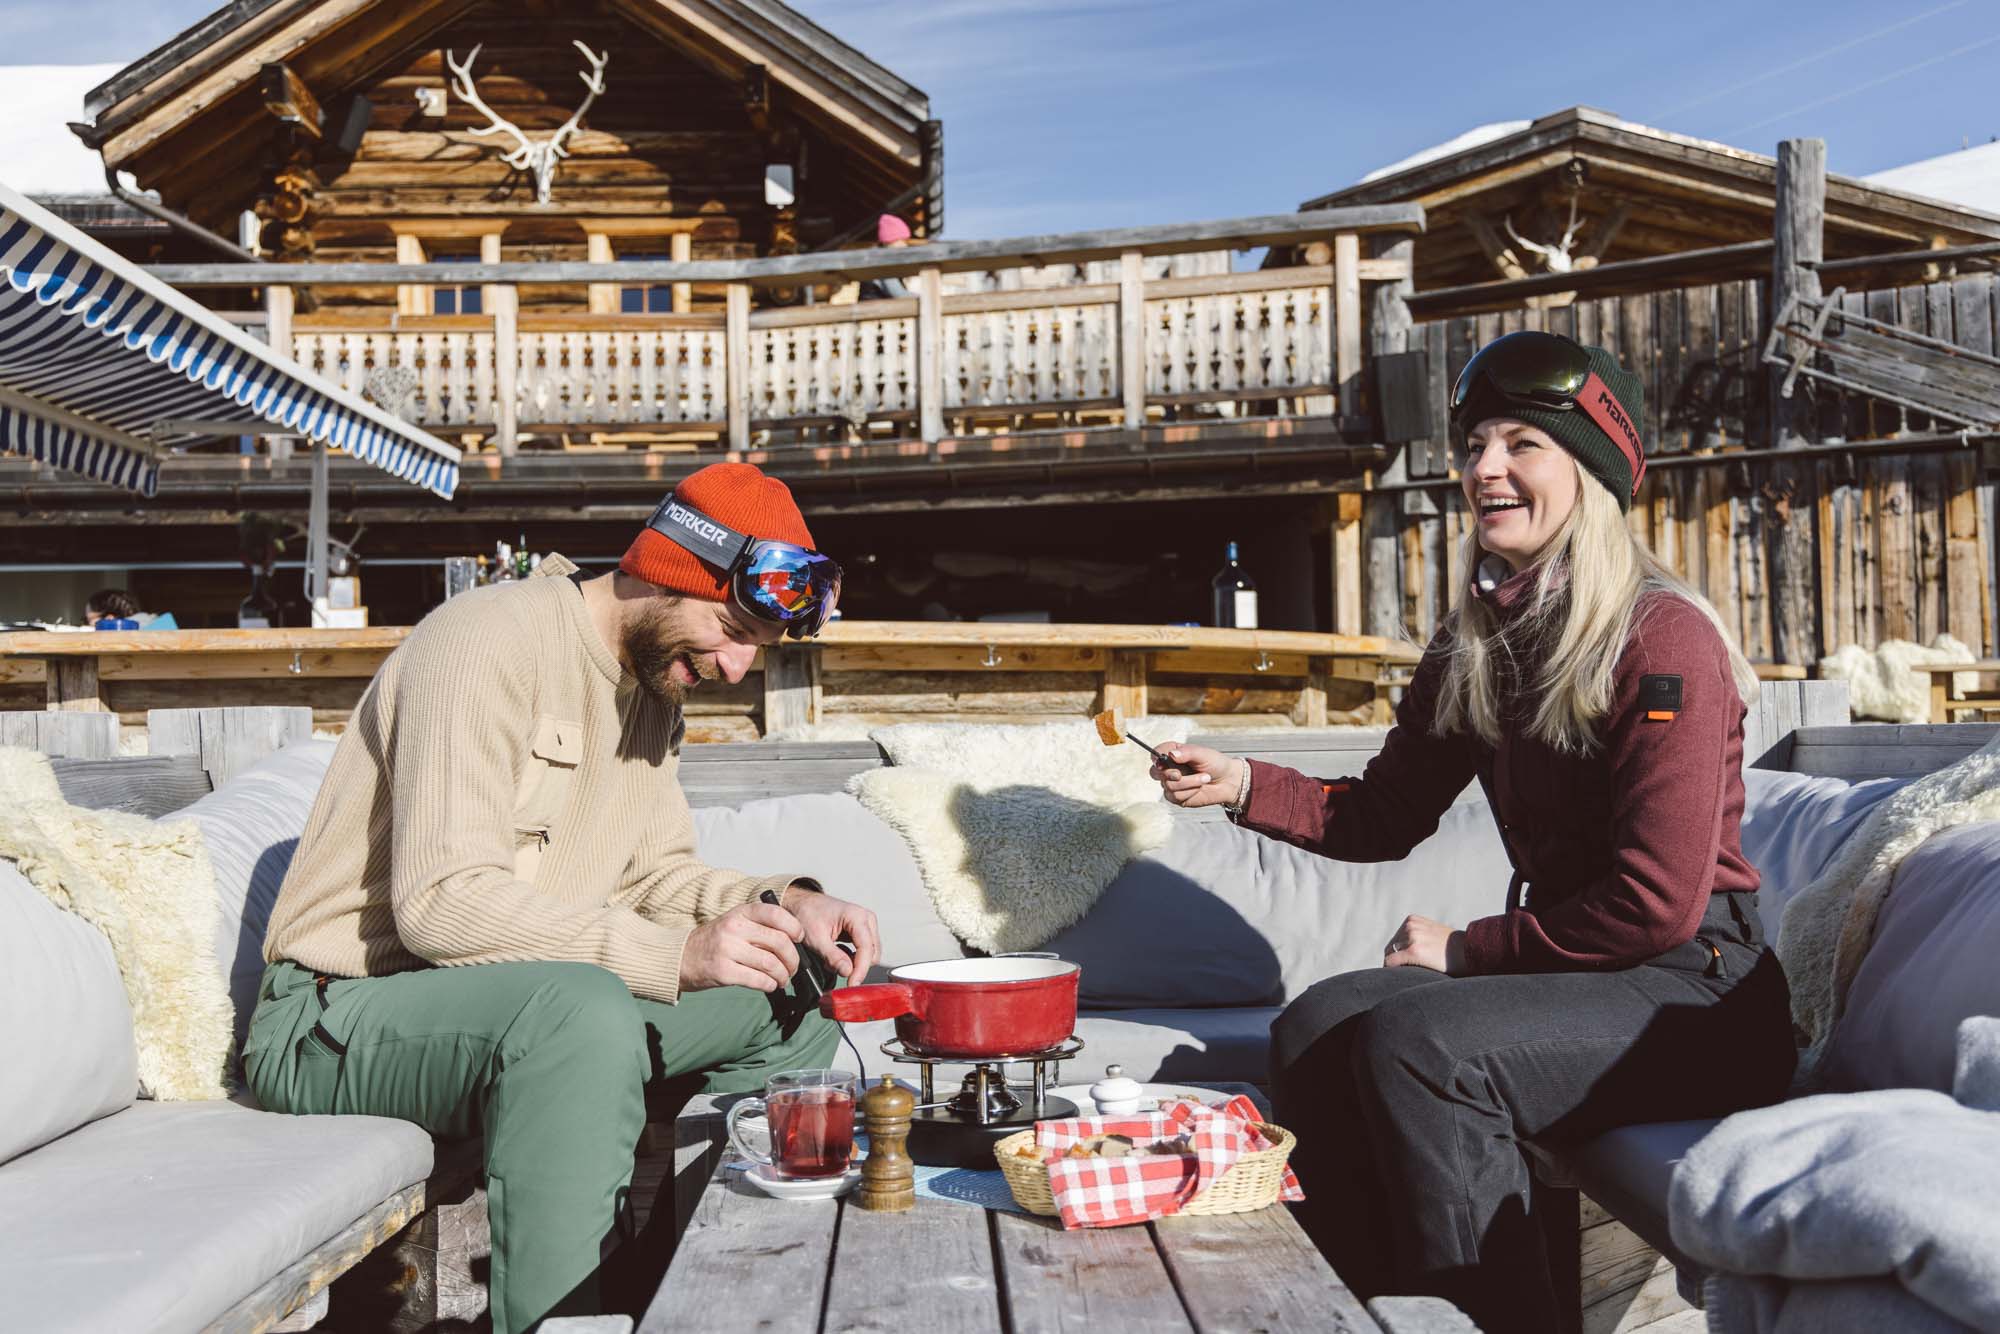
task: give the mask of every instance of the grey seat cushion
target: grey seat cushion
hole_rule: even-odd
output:
[[[1382,946],[1405,916],[1413,912],[1456,923],[1503,910],[1511,870],[1485,801],[1465,801],[1447,810],[1436,833],[1400,861],[1369,863],[1338,862],[1238,827],[1207,812],[1179,812],[1168,844],[1126,866],[1084,918],[1044,947],[1083,965],[1083,1004],[1101,1009],[1282,1004],[1327,976],[1380,964]]]
[[[1686,1273],[1700,1272],[1672,1244],[1668,1218],[1668,1193],[1673,1171],[1692,1146],[1719,1123],[1715,1118],[1627,1126],[1574,1145],[1544,1147],[1575,1179],[1582,1192],[1603,1206]]]
[[[431,1138],[409,1122],[373,1117],[288,1116],[252,1111],[229,1102],[165,1103],[140,1102],[0,1167],[0,1309],[9,1328],[53,1334],[110,1330],[196,1331],[401,1188],[426,1179],[432,1166]]]
[[[911,852],[898,834],[847,793],[797,795],[747,802],[737,807],[705,807],[693,811],[698,855],[708,864],[760,875],[791,873],[816,878],[827,892],[869,908],[877,914],[886,966],[962,956],[960,943],[938,919]]]
[[[1948,1093],[1953,1090],[1958,1026],[1967,1016],[2000,1014],[2000,968],[1995,967],[1996,944],[2000,944],[2000,822],[1987,821],[1941,831],[1910,852],[1896,872],[1891,890],[1877,917],[1874,937],[1849,987],[1845,1009],[1829,1041],[1826,1074],[1835,1089],[1926,1088]]]
[[[12,862],[0,861],[0,1163],[131,1103],[137,1095],[136,1052],[131,1013],[118,967],[107,939],[96,927],[54,905],[23,877]]]
[[[263,968],[262,941],[271,910],[336,746],[332,741],[297,743],[274,752],[171,818],[192,818],[199,826],[214,869],[219,908],[214,950],[228,981],[239,1050],[247,1030]]]
[[[1741,828],[1742,851],[1763,878],[1756,901],[1767,938],[1775,939],[1785,905],[1817,878],[1844,842],[1882,801],[1910,781],[1900,777],[1853,782],[1831,777],[1748,769],[1743,772],[1746,802]]]

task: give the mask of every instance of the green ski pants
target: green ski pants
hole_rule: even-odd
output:
[[[489,1301],[495,1334],[521,1334],[547,1315],[596,1312],[599,1263],[616,1239],[619,1211],[644,1125],[647,1081],[703,1072],[709,1094],[759,1090],[769,1072],[828,1065],[837,1041],[836,1027],[783,992],[768,995],[736,986],[688,993],[674,1006],[635,998],[615,974],[588,963],[528,962],[427,969],[374,978],[320,980],[299,965],[283,962],[267,966],[243,1056],[249,1084],[266,1109],[289,1113],[369,1114],[405,1119],[444,1139],[482,1136],[492,1244]]]

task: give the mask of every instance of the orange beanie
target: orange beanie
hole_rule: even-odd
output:
[[[745,463],[716,463],[697,470],[676,486],[671,495],[681,503],[747,536],[814,548],[813,538],[786,484]],[[638,534],[619,563],[622,571],[676,593],[707,600],[724,601],[728,593],[724,573],[648,526]]]

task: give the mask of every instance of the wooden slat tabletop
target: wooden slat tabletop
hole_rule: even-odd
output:
[[[877,1214],[839,1203],[771,1200],[742,1179],[731,1150],[708,1184],[638,1333],[766,1331],[771,1334],[900,1334],[916,1328],[936,1334],[1050,1333],[1220,1334],[1224,1331],[1312,1331],[1316,1334],[1378,1334],[1381,1329],[1281,1207],[1229,1216],[1169,1219],[1145,1226],[1065,1232],[1057,1221],[923,1198],[909,1214]]]

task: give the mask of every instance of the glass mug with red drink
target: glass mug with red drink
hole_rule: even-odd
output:
[[[858,1078],[852,1073],[828,1069],[782,1071],[767,1078],[764,1098],[749,1098],[732,1106],[727,1117],[728,1136],[738,1152],[784,1179],[836,1178],[846,1172],[852,1155]],[[770,1129],[770,1151],[765,1155],[745,1140],[738,1125],[742,1115],[762,1112]]]

